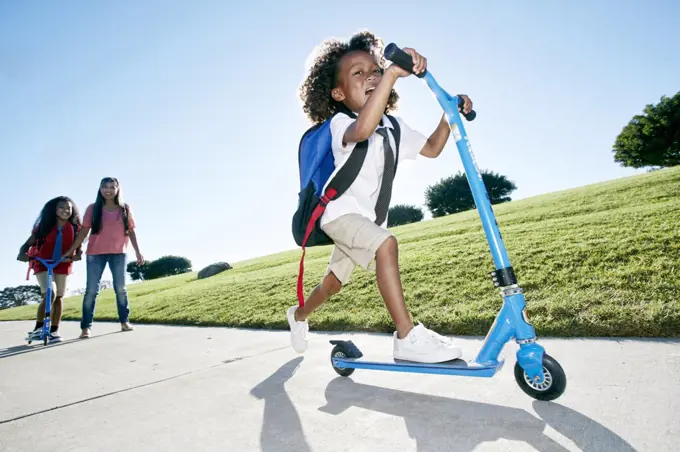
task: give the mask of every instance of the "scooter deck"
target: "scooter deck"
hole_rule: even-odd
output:
[[[504,360],[499,360],[498,365],[485,365],[470,361],[459,359],[441,363],[421,363],[394,359],[390,361],[381,361],[366,359],[356,346],[349,341],[332,341],[336,344],[341,343],[350,347],[356,353],[348,353],[357,357],[350,356],[346,357],[331,357],[333,367],[340,368],[349,368],[401,372],[431,374],[467,376],[476,377],[493,377],[497,372],[501,370],[504,364]]]

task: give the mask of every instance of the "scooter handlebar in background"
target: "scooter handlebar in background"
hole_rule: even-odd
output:
[[[27,259],[30,261],[36,261],[36,260],[40,262],[47,267],[52,267],[52,268],[56,267],[59,263],[66,262],[72,262],[72,258],[63,258],[63,257],[58,260],[48,259],[44,259],[40,257],[35,256],[31,256]]]
[[[385,49],[384,54],[385,58],[408,72],[412,73],[413,61],[411,56],[400,48],[394,43],[390,43]],[[475,120],[476,112],[473,110],[466,114],[461,112],[465,101],[462,98],[458,97],[458,108],[462,115],[469,121]],[[420,78],[426,77],[426,81],[430,84],[434,81],[433,77],[425,71],[415,75]],[[436,91],[442,90],[437,84]],[[444,92],[448,98],[451,96]]]

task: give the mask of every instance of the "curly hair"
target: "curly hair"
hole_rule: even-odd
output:
[[[73,225],[78,227],[82,227],[82,223],[79,211],[76,205],[72,199],[66,196],[58,196],[48,201],[43,207],[39,216],[34,224],[34,228],[36,231],[36,239],[39,241],[44,240],[47,236],[57,224],[57,220],[56,216],[57,212],[57,207],[60,202],[67,202],[71,204],[72,208],[72,213],[67,221]]]
[[[356,33],[348,42],[342,42],[336,39],[328,39],[321,44],[319,51],[307,76],[300,88],[300,96],[303,103],[303,110],[309,119],[315,124],[319,124],[330,118],[337,112],[342,109],[343,105],[332,98],[331,93],[332,89],[336,87],[340,60],[346,54],[353,51],[364,51],[373,56],[381,69],[385,68],[385,60],[383,54],[383,42],[372,33],[367,31]],[[396,108],[398,97],[396,91],[392,89],[386,106],[385,113],[389,113]]]

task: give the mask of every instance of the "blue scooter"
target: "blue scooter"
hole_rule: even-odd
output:
[[[490,273],[494,286],[500,289],[503,300],[503,305],[494,321],[476,358],[468,362],[459,359],[444,363],[428,364],[402,361],[382,362],[362,359],[363,354],[352,341],[332,340],[331,362],[334,369],[341,376],[350,376],[356,368],[388,371],[453,375],[475,377],[492,377],[503,368],[504,359],[498,359],[503,346],[514,337],[519,346],[514,372],[515,379],[522,390],[534,399],[547,401],[557,399],[566,389],[566,375],[559,363],[545,352],[543,347],[537,343],[535,331],[527,318],[523,291],[519,286],[498,227],[482,178],[470,151],[469,141],[458,110],[463,107],[463,100],[457,96],[452,96],[440,87],[430,72],[426,72],[416,75],[425,81],[446,114],[459,152],[492,255],[496,270]],[[413,66],[412,58],[392,42],[385,49],[385,58],[410,72]],[[477,114],[473,111],[464,115],[468,121],[473,121]]]
[[[50,334],[51,323],[50,319],[52,299],[52,291],[53,271],[56,266],[67,259],[62,258],[58,260],[48,260],[38,257],[30,257],[29,260],[37,260],[43,264],[47,269],[47,277],[45,303],[45,316],[42,328],[38,334],[34,332],[29,332],[26,339],[29,345],[34,341],[32,340],[42,341],[45,346],[47,345]]]

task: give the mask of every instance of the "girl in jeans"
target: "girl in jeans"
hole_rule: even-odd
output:
[[[101,182],[95,203],[88,206],[83,219],[83,226],[71,248],[65,254],[70,255],[84,240],[91,231],[86,252],[87,276],[86,290],[83,301],[80,338],[89,338],[95,310],[95,304],[102,276],[107,263],[112,274],[119,319],[123,331],[134,330],[129,321],[130,311],[125,282],[126,262],[126,249],[129,241],[133,245],[138,265],[143,265],[144,259],[139,249],[135,232],[135,222],[130,206],[124,203],[119,182],[114,178],[104,178]]]

